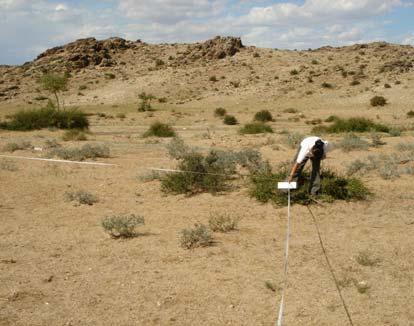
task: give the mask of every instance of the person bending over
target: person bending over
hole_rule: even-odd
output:
[[[326,153],[330,150],[330,143],[318,137],[314,136],[310,136],[303,139],[297,152],[294,159],[294,163],[291,169],[290,174],[288,178],[288,182],[296,181],[298,182],[306,162],[310,159],[312,164],[312,168],[310,182],[308,192],[312,195],[318,195],[321,188],[320,171],[320,165],[321,161],[326,157]]]

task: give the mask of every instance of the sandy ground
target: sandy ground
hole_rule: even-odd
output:
[[[283,277],[283,257],[287,209],[257,202],[248,196],[246,186],[242,183],[233,191],[216,196],[205,194],[190,197],[166,195],[161,192],[159,181],[143,182],[138,176],[146,174],[149,167],[175,167],[175,163],[166,155],[165,145],[169,140],[145,140],[140,135],[153,120],[169,121],[188,144],[202,148],[241,149],[251,147],[259,150],[273,165],[291,158],[296,150],[286,146],[283,134],[248,136],[237,135],[238,126],[224,126],[212,113],[215,104],[203,108],[184,106],[173,113],[166,110],[156,111],[153,117],[122,107],[101,109],[114,114],[125,109],[126,120],[92,118],[90,141],[107,144],[111,150],[111,158],[98,161],[118,164],[118,167],[96,167],[0,159],[13,165],[17,170],[0,169],[0,325],[272,325],[276,321]],[[370,201],[357,203],[339,202],[321,207],[313,206],[327,251],[355,325],[414,325],[413,301],[414,297],[413,268],[414,230],[412,176],[403,176],[391,181],[381,179],[374,173],[362,178],[375,195]],[[349,325],[346,316],[322,252],[314,225],[306,207],[294,205],[292,209],[292,233],[285,315],[285,325]],[[186,250],[179,246],[179,231],[196,223],[207,223],[211,212],[226,212],[242,218],[238,230],[226,234],[214,233],[216,243],[211,247]],[[142,235],[132,239],[112,240],[103,230],[100,220],[109,215],[131,213],[144,216],[146,223],[140,230]],[[387,144],[378,149],[345,153],[338,149],[323,164],[340,171],[353,159],[371,154],[393,150],[395,144],[414,140],[409,131],[401,137],[385,137]],[[67,146],[77,146],[81,144],[61,142],[61,131],[43,130],[25,133],[0,132],[0,145],[21,139],[30,140],[34,146],[42,146],[47,139],[55,139]],[[282,112],[283,108],[272,111],[277,118],[272,125],[277,132],[286,129],[309,133],[311,126],[289,120],[292,114]],[[76,206],[64,200],[64,192],[83,189],[97,195],[100,201],[92,206]],[[292,102],[284,105],[296,107],[309,118],[325,117],[331,111],[328,104],[312,108]],[[393,123],[398,123],[392,116],[405,114],[406,106],[399,106],[394,111],[381,112],[381,119]],[[230,110],[243,122],[250,120],[255,110],[236,109],[229,104]],[[355,260],[358,255],[366,252],[378,262],[372,266],[362,266]],[[357,113],[350,102],[334,111],[345,117]],[[369,289],[364,293],[359,293],[357,282],[367,282]],[[40,156],[38,152],[24,150],[13,155]],[[368,108],[363,114],[372,117],[375,111]],[[274,284],[275,292],[265,286],[266,281]]]

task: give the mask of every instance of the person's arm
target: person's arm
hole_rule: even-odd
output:
[[[293,166],[292,167],[290,174],[288,178],[288,181],[289,183],[292,182],[294,176],[298,168],[299,164],[300,163],[295,162]]]

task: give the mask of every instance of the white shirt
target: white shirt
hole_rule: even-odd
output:
[[[302,163],[305,158],[310,154],[312,148],[315,144],[317,140],[321,139],[324,143],[324,154],[326,154],[330,149],[330,145],[328,141],[325,141],[318,137],[314,136],[310,136],[303,139],[300,145],[300,149],[296,160],[297,163]]]

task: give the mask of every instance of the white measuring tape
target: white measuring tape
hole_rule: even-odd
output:
[[[287,190],[288,194],[288,212],[287,221],[286,238],[285,242],[284,263],[284,272],[283,287],[279,310],[278,318],[277,322],[277,326],[282,326],[284,307],[284,303],[285,293],[287,285],[288,265],[289,244],[290,236],[290,189],[296,189],[298,183],[294,182],[278,182],[278,189]]]
[[[53,159],[37,158],[20,156],[4,155],[0,155],[0,157],[6,158],[19,159],[33,160],[44,161],[60,163],[64,163],[81,164],[87,165],[106,166],[118,166],[115,164],[104,163],[96,162],[85,162],[81,161],[61,160]]]

